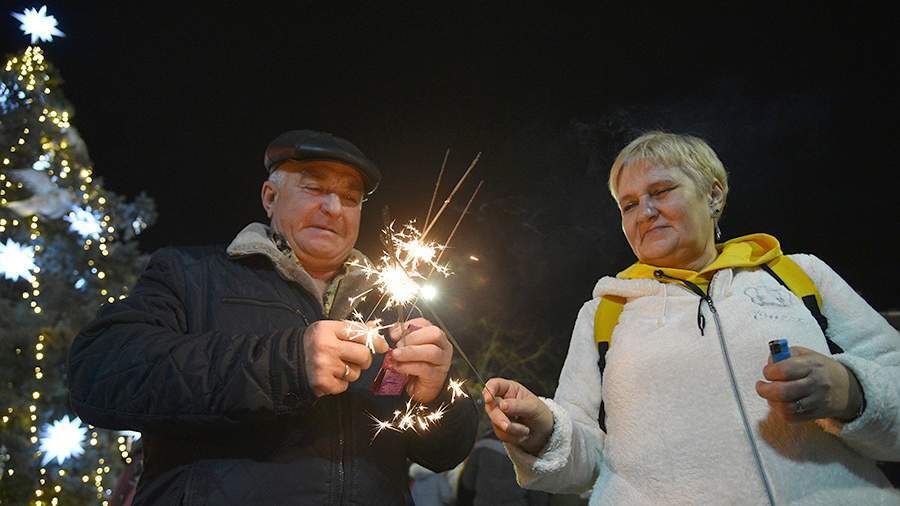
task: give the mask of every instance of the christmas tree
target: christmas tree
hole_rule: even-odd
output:
[[[131,444],[137,436],[102,430],[83,424],[67,405],[66,360],[69,347],[78,330],[90,321],[101,304],[125,297],[145,262],[134,238],[155,220],[154,202],[143,194],[130,202],[105,188],[94,171],[86,146],[71,122],[74,111],[59,89],[60,78],[36,42],[63,35],[56,27],[56,20],[42,8],[14,14],[33,44],[17,55],[7,57],[0,71],[0,288],[0,504],[109,504],[111,491],[122,468],[132,462]]]

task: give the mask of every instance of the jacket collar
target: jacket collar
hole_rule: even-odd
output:
[[[717,258],[709,265],[699,271],[673,268],[663,268],[638,262],[616,275],[620,279],[654,279],[654,272],[659,269],[671,276],[705,285],[715,272],[725,269],[754,267],[768,262],[783,254],[777,239],[770,235],[759,233],[739,237],[717,245]]]
[[[285,280],[294,282],[315,296],[329,318],[342,319],[349,317],[355,304],[351,303],[351,298],[359,295],[372,287],[372,283],[368,280],[362,269],[351,264],[370,265],[368,257],[353,248],[342,270],[330,281],[324,294],[303,267],[291,249],[280,235],[264,224],[256,222],[248,225],[234,238],[227,248],[227,255],[232,258],[241,258],[253,255],[261,255],[269,259],[277,271]]]

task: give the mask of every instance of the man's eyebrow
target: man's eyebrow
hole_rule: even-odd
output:
[[[313,180],[318,183],[323,183],[332,180],[338,184],[346,185],[349,189],[354,190],[363,191],[363,184],[356,178],[345,175],[332,175],[330,169],[315,167],[310,167],[301,171],[301,176],[298,182],[302,183],[305,176]]]

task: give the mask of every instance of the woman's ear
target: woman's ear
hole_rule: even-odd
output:
[[[724,206],[724,196],[725,196],[723,187],[718,180],[714,181],[710,190],[709,201],[711,210],[718,210],[718,214],[720,214]]]

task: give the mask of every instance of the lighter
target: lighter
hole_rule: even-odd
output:
[[[773,362],[778,362],[791,357],[790,348],[786,339],[775,339],[768,342]]]

